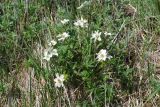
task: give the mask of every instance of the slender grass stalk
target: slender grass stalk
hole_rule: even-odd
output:
[[[64,91],[67,97],[68,102],[69,106],[70,107],[72,107],[71,104],[67,91],[68,90],[64,87],[66,86],[62,87],[64,88]]]

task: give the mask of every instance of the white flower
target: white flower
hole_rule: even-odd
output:
[[[62,24],[67,24],[69,21],[69,19],[64,19],[62,20],[61,21]]]
[[[64,33],[58,35],[57,37],[59,38],[58,41],[63,41],[70,36],[68,33],[64,32]]]
[[[101,37],[99,36],[101,36],[101,32],[97,31],[96,30],[93,34],[92,32],[92,36],[91,39],[94,39],[95,43],[98,39],[98,41],[101,41]]]
[[[85,18],[84,20],[81,16],[81,19],[78,19],[75,23],[74,21],[74,25],[77,27],[80,27],[85,28],[83,27],[88,27],[88,22]]]
[[[106,32],[104,32],[104,35],[107,36],[109,35],[110,36],[113,34]]]
[[[48,44],[50,46],[54,46],[58,43],[54,40],[51,40]]]
[[[64,75],[63,74],[59,75],[60,74],[56,73],[56,78],[54,79],[55,85],[55,87],[59,87],[57,88],[62,87],[65,85],[63,83],[65,79],[64,80]]]
[[[107,51],[105,49],[101,49],[97,54],[97,60],[101,62],[101,61],[105,61],[107,58],[110,59],[113,57],[109,55],[108,55]]]
[[[43,59],[47,60],[48,62],[53,55],[55,56],[59,56],[58,55],[57,49],[54,49],[50,47],[50,48],[45,49],[44,51],[44,55]]]
[[[51,51],[52,55],[58,56],[58,54],[57,49],[54,49]]]
[[[102,49],[98,52],[100,53],[97,53],[97,57],[98,61],[105,61],[107,57],[107,53],[106,50]]]
[[[86,1],[82,3],[77,9],[81,9],[85,6],[89,5],[91,2],[92,1]]]
[[[114,58],[110,55],[107,55],[107,59],[111,60],[109,59]]]

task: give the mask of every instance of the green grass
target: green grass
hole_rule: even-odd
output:
[[[0,80],[0,106],[18,106],[27,107],[32,106],[41,107],[59,107],[63,106],[70,107],[113,107],[122,106],[132,107],[159,106],[160,97],[158,96],[160,91],[158,69],[159,62],[154,60],[160,58],[157,47],[160,45],[158,43],[160,31],[160,19],[159,15],[160,1],[156,0],[119,0],[115,1],[109,0],[91,0],[80,9],[77,9],[85,0],[71,0],[67,1],[53,0],[29,0],[29,2],[20,0],[2,0],[0,3]],[[54,56],[48,61],[43,59],[45,49],[49,47],[47,43],[53,39],[58,43],[52,48],[57,49],[58,56]],[[97,53],[102,49],[106,49],[113,58],[112,59],[100,62],[97,59]],[[64,87],[59,88],[55,87],[55,81],[56,73],[63,74],[65,79],[64,83]],[[74,22],[82,17],[88,21],[88,28],[79,28],[74,25]],[[102,41],[95,41],[91,38],[93,32],[96,31],[102,32],[101,37]],[[68,32],[70,36],[63,41],[58,41],[58,35],[64,32]],[[60,22],[64,19],[69,19],[68,23],[64,25]],[[112,33],[112,35],[105,36],[104,32]]]

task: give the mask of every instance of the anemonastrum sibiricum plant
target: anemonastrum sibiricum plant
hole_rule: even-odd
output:
[[[57,41],[53,40],[52,39],[49,43],[48,41],[48,45],[51,46],[55,46],[57,43]]]
[[[99,62],[106,61],[106,59],[111,59],[112,57],[110,54],[109,56],[107,50],[103,49],[102,49],[97,53],[97,57],[96,57]]]
[[[61,21],[62,24],[67,24],[69,21],[69,19],[64,19],[62,20]]]
[[[76,8],[78,9],[82,9],[82,8],[91,4],[91,1],[85,1],[78,7]]]
[[[60,33],[57,37],[59,42],[60,41],[63,41],[70,36],[69,33],[65,32],[61,34]]]
[[[43,59],[49,61],[52,56],[58,56],[58,54],[57,49],[54,49],[51,47],[48,48],[44,50],[44,55]]]
[[[94,39],[94,42],[103,40],[101,39],[101,35],[102,33],[97,30],[98,31],[93,32],[92,35],[91,39]]]
[[[75,23],[74,21],[74,25],[77,27],[79,27],[83,28],[88,27],[88,22],[85,18],[84,20],[81,16],[81,19],[78,19]]]
[[[107,36],[111,36],[113,34],[106,32],[104,32],[104,35]]]
[[[54,86],[59,88],[64,86],[64,84],[63,83],[65,79],[64,80],[64,75],[62,73],[61,75],[57,73],[56,74],[56,78],[54,80],[55,84],[56,85]]]

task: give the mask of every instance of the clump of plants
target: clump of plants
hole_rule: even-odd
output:
[[[39,1],[29,1],[2,1],[0,8],[0,32],[0,71],[2,72],[0,75],[1,79],[0,84],[0,99],[2,95],[2,100],[0,103],[11,106],[15,105],[30,106],[42,106],[46,107],[55,106],[65,106],[69,107],[80,106],[94,106],[98,107],[105,106],[124,106],[132,97],[137,98],[137,93],[146,88],[145,87],[150,88],[150,81],[154,86],[157,81],[152,81],[154,77],[149,75],[154,74],[154,64],[150,63],[149,53],[155,46],[152,40],[155,41],[156,36],[158,33],[158,28],[155,28],[153,24],[156,18],[145,18],[145,11],[141,8],[136,8],[138,0],[132,1],[116,1],[90,0],[86,1],[82,0],[58,1],[48,1],[43,0]],[[152,96],[148,98],[146,93],[139,93],[145,95],[144,101],[137,99],[132,101],[141,101],[147,103],[152,97]],[[148,25],[153,25],[151,30]],[[132,7],[131,3],[136,5]],[[151,35],[152,39],[147,36]],[[147,80],[147,75],[150,79]]]

